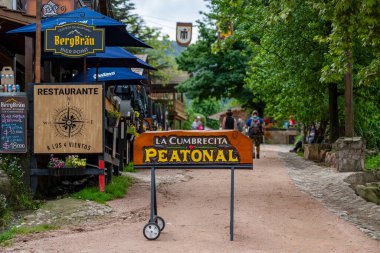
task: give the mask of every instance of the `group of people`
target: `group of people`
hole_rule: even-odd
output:
[[[260,118],[258,113],[255,109],[252,113],[252,116],[245,122],[240,118],[237,120],[234,118],[231,109],[228,110],[221,124],[221,128],[225,130],[237,130],[241,132],[244,132],[252,139],[254,146],[253,158],[260,159],[260,144],[263,138],[263,128],[264,122],[262,118]],[[192,124],[192,130],[204,130],[203,124],[199,116],[194,119],[194,121]]]

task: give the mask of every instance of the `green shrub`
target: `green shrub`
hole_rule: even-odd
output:
[[[121,117],[121,113],[119,111],[115,111],[109,110],[111,111],[107,111],[107,117],[112,118],[119,118]]]
[[[103,204],[110,200],[118,198],[123,198],[125,195],[129,187],[133,184],[133,180],[131,177],[123,176],[114,177],[110,184],[106,185],[105,192],[100,192],[98,187],[92,187],[86,188],[72,195],[75,197],[75,198],[94,201]]]
[[[377,154],[366,158],[365,161],[365,169],[368,170],[374,170],[372,171],[379,170],[380,168],[380,154]]]
[[[20,234],[24,234],[22,235],[34,233],[39,233],[51,230],[54,230],[60,228],[57,226],[55,226],[47,224],[43,224],[33,227],[14,227],[8,230],[1,233],[0,234],[0,245],[6,245],[6,242],[12,239],[15,235]]]
[[[10,180],[11,186],[11,191],[10,196],[8,196],[7,202],[12,209],[16,209],[20,210],[25,209],[32,209],[36,208],[36,203],[32,201],[31,193],[29,189],[26,185],[24,181],[24,171],[21,165],[22,161],[18,156],[12,155],[7,154],[7,155],[2,154],[0,157],[0,169],[6,172]]]
[[[0,194],[0,227],[4,227],[8,224],[11,219],[11,217],[10,212],[8,208],[7,201],[6,197],[2,194]]]
[[[129,164],[124,167],[124,171],[128,172],[132,172],[132,173],[136,172],[136,171],[133,166],[133,162],[129,162]]]

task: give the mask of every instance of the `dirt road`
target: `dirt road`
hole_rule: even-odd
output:
[[[303,252],[314,252],[371,253],[380,252],[380,242],[370,238],[352,225],[324,208],[321,204],[296,188],[288,175],[284,164],[280,159],[276,151],[266,150],[266,157],[254,161],[254,171],[235,171],[235,241],[229,241],[229,217],[230,171],[190,170],[158,171],[156,176],[177,177],[179,182],[175,183],[162,183],[158,195],[158,212],[166,221],[166,228],[157,241],[147,241],[141,233],[148,217],[149,186],[143,182],[135,184],[124,199],[109,202],[118,215],[101,224],[84,226],[80,228],[56,231],[41,235],[44,238],[36,238],[26,242],[19,242],[6,251],[43,252],[193,252]],[[142,177],[149,175],[148,170],[137,174]]]

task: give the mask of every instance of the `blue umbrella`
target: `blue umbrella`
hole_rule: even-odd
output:
[[[95,11],[91,10],[86,7],[83,7],[70,12],[59,15],[45,19],[41,21],[41,31],[44,32],[48,28],[52,28],[57,25],[61,25],[67,23],[73,23],[77,22],[98,27],[102,27],[105,28],[106,38],[106,46],[120,46],[143,47],[151,48],[151,47],[127,32],[124,24],[118,21],[101,14]],[[19,34],[23,34],[27,36],[33,37],[36,30],[36,23],[28,25],[10,31],[7,33]]]
[[[140,81],[142,80],[146,80],[147,78],[141,75],[137,74],[133,72],[127,68],[112,68],[108,67],[110,68],[99,68],[98,71],[98,80],[96,75],[97,71],[96,68],[91,68],[87,69],[87,81],[91,82],[95,82],[97,81],[101,82],[122,83],[141,84]],[[83,75],[83,73],[79,73],[72,81],[75,82],[81,82],[84,80]]]
[[[106,47],[104,53],[97,53],[94,55],[87,56],[87,67],[117,67],[138,68],[142,68],[146,69],[157,70],[155,68],[145,62],[141,60],[131,53],[124,49],[120,47]],[[54,58],[60,59],[64,58],[63,56],[55,55],[51,53],[43,53],[43,59],[56,59]],[[72,66],[74,66],[76,62],[78,64],[82,64],[81,60],[72,59],[69,64]]]

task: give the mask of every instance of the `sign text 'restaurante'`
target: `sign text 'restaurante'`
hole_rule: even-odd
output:
[[[37,94],[40,95],[98,95],[99,93],[99,88],[38,88],[37,90]]]

